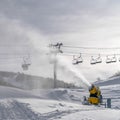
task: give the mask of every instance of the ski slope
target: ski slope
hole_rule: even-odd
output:
[[[112,104],[112,108],[110,109],[106,108],[103,106],[100,107],[92,105],[82,105],[81,100],[84,95],[88,95],[87,91],[83,89],[59,89],[39,90],[35,90],[29,91],[21,90],[17,88],[6,87],[0,86],[0,120],[50,120],[114,120],[120,120],[120,105],[119,94],[116,93],[117,89],[119,92],[120,88],[120,85],[113,85],[115,86],[110,85],[112,86],[107,86],[101,87],[104,96],[109,97],[113,96]]]

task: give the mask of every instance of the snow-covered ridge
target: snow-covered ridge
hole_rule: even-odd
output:
[[[98,81],[94,83],[97,84],[95,85],[102,86],[115,85],[120,84],[120,76],[118,76],[116,77],[109,78],[107,79],[102,81]]]
[[[31,89],[42,89],[42,88],[46,89],[50,88],[54,88],[54,80],[50,78],[46,78],[39,76],[28,75],[26,74],[21,73],[17,72],[19,73],[8,72],[0,71],[0,85],[5,86],[15,87],[28,90]],[[63,81],[57,80],[56,84],[58,88],[59,87],[74,87],[74,85],[72,84],[66,83]]]

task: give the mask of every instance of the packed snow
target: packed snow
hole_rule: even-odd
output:
[[[0,120],[114,120],[120,120],[120,95],[119,97],[120,86],[118,83],[117,85],[113,85],[100,87],[103,94],[104,100],[105,103],[107,98],[112,98],[112,108],[105,108],[105,105],[98,106],[92,105],[84,105],[82,104],[82,100],[83,96],[88,96],[89,94],[87,90],[81,89],[50,89],[46,90],[40,89],[28,90],[30,91],[23,90],[16,88],[0,86]]]

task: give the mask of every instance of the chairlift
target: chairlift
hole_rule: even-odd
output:
[[[73,57],[72,64],[74,65],[78,64],[77,57],[76,59],[74,55]]]
[[[115,55],[114,55],[111,60],[111,62],[117,62],[117,59]]]
[[[28,68],[31,64],[29,60],[29,58],[23,58],[23,61],[22,66],[23,70],[28,70]]]
[[[100,54],[99,55],[97,59],[96,58],[96,63],[102,63],[102,60]]]
[[[28,65],[26,64],[22,64],[23,71],[24,70],[28,70]]]
[[[110,57],[108,56],[106,56],[106,63],[111,63],[112,62]]]
[[[78,64],[79,63],[82,63],[83,61],[81,54],[80,52],[80,55],[77,59]]]
[[[110,63],[117,62],[117,59],[115,55],[112,57],[108,57],[107,55],[106,63]]]
[[[120,63],[120,59],[119,57],[119,61]]]
[[[90,64],[93,65],[97,63],[96,59],[92,58],[94,57],[92,55],[91,58]]]

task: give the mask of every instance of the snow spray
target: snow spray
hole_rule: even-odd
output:
[[[51,60],[49,62],[53,63],[57,60],[58,65],[64,69],[65,70],[71,73],[71,75],[72,75],[82,82],[83,84],[84,82],[84,85],[88,86],[87,87],[91,86],[91,85],[83,75],[80,71],[81,70],[76,69],[70,62],[69,64],[69,60],[68,60],[64,57],[60,55],[57,54],[56,56],[54,53],[51,53],[47,56],[49,56],[49,60]],[[36,39],[36,42],[35,40],[31,42],[34,44],[35,48],[37,48],[40,52],[42,49],[43,53],[49,52],[51,50],[48,48],[44,48],[42,47],[46,44],[47,45],[48,40],[47,39],[43,41],[43,40],[39,42],[38,43],[38,39]],[[38,35],[37,38],[41,37],[41,36]],[[41,46],[41,50],[40,47],[36,47],[40,45]],[[37,34],[33,35],[36,36],[36,35]],[[42,41],[42,45],[41,43]]]
[[[61,56],[57,56],[57,58],[56,58],[59,66],[60,66],[69,72],[75,77],[77,78],[88,87],[92,86],[91,85],[89,82],[80,71],[81,70],[79,70],[72,65],[65,57]]]

